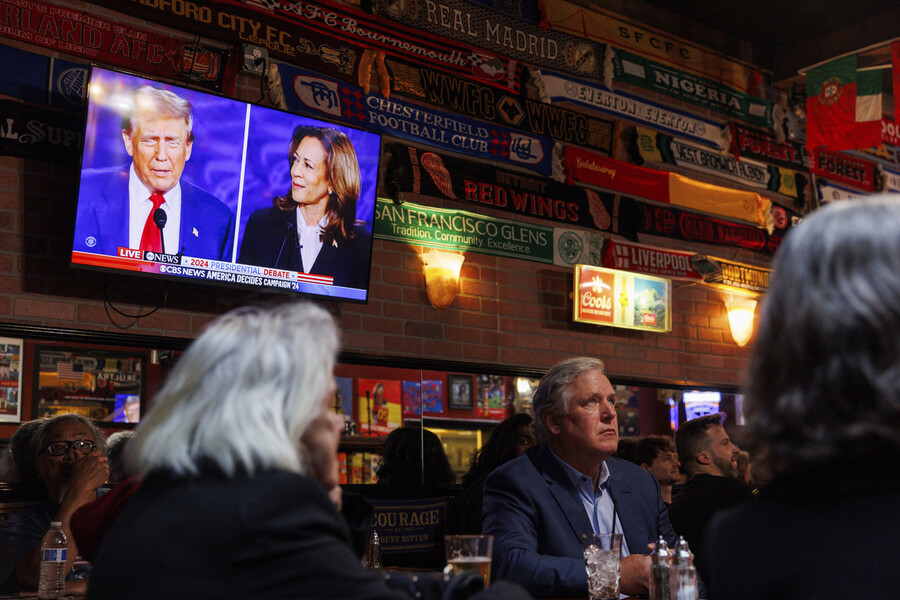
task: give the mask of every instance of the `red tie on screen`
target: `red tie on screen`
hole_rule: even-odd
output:
[[[162,194],[152,194],[149,199],[153,204],[144,226],[139,249],[142,251],[162,252],[161,230],[156,224],[153,217],[156,210],[164,203],[165,199]]]

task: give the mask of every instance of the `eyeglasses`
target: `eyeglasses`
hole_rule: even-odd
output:
[[[89,440],[82,439],[71,441],[58,441],[50,443],[45,450],[52,456],[62,456],[67,454],[70,447],[74,448],[76,452],[82,455],[88,454],[96,448],[96,444]]]

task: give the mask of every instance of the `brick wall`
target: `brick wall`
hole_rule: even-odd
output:
[[[572,270],[515,259],[469,253],[461,271],[460,292],[453,305],[443,312],[431,308],[426,296],[419,247],[376,240],[373,254],[371,299],[367,305],[324,303],[338,317],[347,351],[397,357],[400,363],[408,357],[506,365],[531,370],[545,368],[564,357],[581,353],[603,357],[611,374],[637,380],[735,386],[747,352],[732,343],[720,292],[699,284],[673,281],[673,331],[668,334],[648,333],[578,324],[571,321]],[[226,288],[71,269],[68,264],[77,177],[74,169],[35,161],[0,156],[0,322],[162,336],[194,337],[215,315],[265,296]],[[140,320],[125,317],[104,306],[104,299],[126,314],[141,314],[164,302],[164,307]]]

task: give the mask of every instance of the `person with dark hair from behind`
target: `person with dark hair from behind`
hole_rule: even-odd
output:
[[[133,599],[298,598],[381,600],[412,600],[417,590],[423,600],[440,597],[440,592],[426,586],[439,580],[416,582],[398,575],[401,585],[395,589],[379,571],[364,568],[350,546],[349,532],[338,511],[339,498],[337,450],[344,421],[331,410],[335,386],[333,371],[338,349],[338,333],[332,317],[322,308],[307,303],[286,303],[274,308],[245,307],[226,314],[210,324],[179,359],[126,449],[126,465],[143,480],[98,547],[88,598],[127,600]],[[476,597],[522,596],[508,586],[481,591]]]
[[[385,486],[394,486],[399,488],[440,484],[455,484],[455,476],[440,439],[436,434],[417,425],[407,425],[391,431],[385,440],[384,453],[376,470],[377,484]]]
[[[40,544],[52,521],[60,521],[68,540],[66,567],[67,579],[81,579],[86,574],[73,567],[79,552],[70,528],[70,519],[75,511],[95,498],[97,489],[102,486],[108,475],[105,439],[101,431],[83,416],[76,414],[62,414],[42,421],[28,447],[35,459],[35,470],[46,491],[46,499],[43,503],[13,514],[3,525],[0,535],[0,591],[7,593],[37,589],[40,575]],[[67,592],[79,591],[77,587],[72,589],[67,582]]]
[[[127,469],[124,460],[124,452],[129,442],[134,435],[134,431],[130,430],[125,430],[112,433],[107,440],[109,472],[107,484],[111,486],[117,484],[128,477]]]
[[[703,535],[710,520],[716,512],[736,506],[752,497],[750,488],[737,479],[737,456],[740,450],[731,440],[723,425],[725,413],[716,413],[686,421],[679,426],[674,435],[678,458],[691,477],[674,499],[669,509],[669,517],[675,531],[685,538],[695,555],[695,562],[699,575],[704,576],[704,556],[701,546]]]
[[[640,437],[638,449],[639,453],[638,464],[643,468],[653,474],[660,486],[661,497],[668,509],[672,503],[672,496],[673,486],[679,481],[680,473],[679,468],[681,464],[676,455],[674,443],[670,437],[659,435]]]
[[[520,455],[536,444],[534,433],[533,418],[528,413],[517,413],[500,423],[492,432],[488,440],[472,457],[470,470],[464,475],[462,482],[463,489],[452,502],[449,511],[448,534],[480,534],[482,527],[483,488],[485,479],[495,468]]]
[[[287,155],[291,185],[287,193],[273,198],[273,205],[255,210],[249,217],[240,247],[238,262],[333,277],[334,285],[357,288],[364,288],[368,282],[371,244],[371,235],[365,223],[357,220],[357,202],[361,187],[361,175],[356,152],[349,137],[339,129],[301,125],[294,129]]]
[[[639,443],[639,438],[635,437],[620,437],[614,456],[630,462],[639,465],[640,454]]]
[[[36,469],[37,458],[34,451],[34,439],[45,419],[36,419],[21,424],[15,431],[10,439],[9,447],[11,467],[7,475],[6,481],[20,486],[29,494],[44,497],[47,491],[41,482]]]
[[[749,452],[773,477],[752,502],[718,516],[710,524],[704,549],[708,562],[710,598],[721,600],[880,599],[897,597],[900,581],[896,548],[900,527],[900,334],[900,196],[895,194],[830,203],[807,217],[787,234],[775,255],[772,278],[763,304],[746,374],[743,403]]]

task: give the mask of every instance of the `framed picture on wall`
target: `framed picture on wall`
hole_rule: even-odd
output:
[[[473,397],[473,379],[471,375],[462,375],[450,374],[448,377],[448,408],[455,410],[470,410],[474,408]]]
[[[66,413],[77,413],[95,421],[122,423],[138,423],[141,416],[145,382],[143,376],[146,357],[139,353],[116,352],[89,348],[64,348],[56,346],[36,346],[35,353],[34,418],[49,417]]]
[[[0,337],[0,422],[21,422],[22,374],[23,339],[18,339]]]

